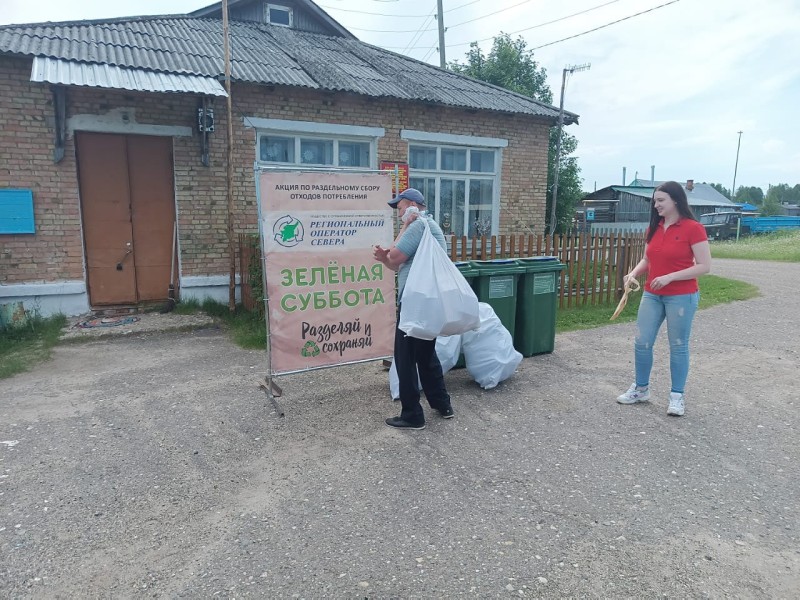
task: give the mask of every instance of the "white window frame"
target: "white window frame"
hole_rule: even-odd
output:
[[[245,125],[256,129],[256,162],[263,167],[285,167],[334,168],[346,170],[376,170],[378,165],[377,152],[377,140],[385,135],[385,128],[346,125],[340,124],[245,117],[244,121]],[[262,137],[267,135],[294,138],[294,162],[288,163],[266,161],[262,160],[260,150]],[[309,139],[333,141],[333,150],[334,164],[329,165],[301,163],[300,150],[301,139]],[[338,163],[339,159],[339,142],[369,143],[369,164],[365,166],[351,167],[352,166],[340,167]]]
[[[266,3],[264,8],[265,12],[265,22],[277,26],[289,27],[289,28],[293,27],[293,8],[283,5],[271,3]],[[273,23],[270,19],[270,9],[284,10],[288,13],[289,19],[289,24],[279,23]]]
[[[470,210],[470,180],[493,180],[492,195],[492,222],[490,235],[496,235],[499,229],[500,211],[500,192],[502,168],[502,148],[507,147],[508,143],[506,139],[405,130],[401,130],[401,139],[406,140],[408,145],[409,178],[415,177],[434,178],[436,194],[434,209],[437,220],[441,217],[440,205],[441,199],[441,179],[463,179],[465,183],[464,229],[461,233],[453,232],[453,235],[468,235],[470,226],[468,217]],[[457,149],[461,150],[494,151],[495,157],[493,173],[477,173],[469,171],[470,165],[469,152],[465,171],[444,171],[440,169],[442,149]],[[436,149],[436,170],[411,168],[410,163],[411,145]]]

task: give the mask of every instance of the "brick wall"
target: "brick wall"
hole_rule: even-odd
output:
[[[408,143],[400,138],[400,129],[508,139],[508,146],[502,152],[500,233],[543,233],[545,226],[545,204],[549,123],[531,117],[474,111],[387,99],[373,99],[350,94],[331,94],[302,89],[277,88],[270,90],[260,86],[241,85],[234,88],[234,120],[242,115],[291,120],[331,122],[385,128],[385,136],[378,142],[378,160],[406,162],[408,158]],[[255,134],[253,130],[245,130],[242,136],[238,130],[235,136],[246,145],[240,151],[248,152],[245,164],[251,164],[255,157]],[[224,101],[219,101],[217,114],[224,113]],[[248,194],[255,195],[254,187]]]
[[[530,117],[477,112],[426,104],[367,98],[345,93],[325,93],[299,88],[273,87],[238,84],[233,89],[236,231],[257,232],[257,213],[253,166],[256,155],[256,131],[243,125],[242,116],[384,127],[387,133],[378,142],[378,160],[407,161],[408,144],[399,137],[401,128],[415,130],[508,139],[509,144],[502,154],[500,233],[539,232],[544,230],[548,124]],[[83,258],[74,139],[69,135],[62,163],[52,163],[54,124],[51,93],[48,85],[29,83],[31,59],[0,58],[0,187],[25,187],[34,189],[36,235],[0,235],[0,284],[83,278]],[[216,275],[228,273],[226,218],[227,208],[225,152],[226,126],[226,102],[221,98],[215,100],[216,132],[210,135],[210,167],[201,165],[199,136],[174,138],[174,166],[181,253],[182,275]],[[67,117],[83,114],[106,115],[125,107],[135,123],[194,127],[198,98],[185,94],[148,94],[85,88],[67,89]]]
[[[76,168],[73,151],[70,146],[63,161],[56,166],[53,161],[54,138],[52,96],[48,86],[30,83],[31,60],[2,58],[0,62],[0,188],[27,188],[33,190],[36,234],[0,235],[0,283],[37,282],[82,279],[84,271]]]

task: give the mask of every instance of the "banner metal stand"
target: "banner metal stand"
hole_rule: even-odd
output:
[[[275,381],[275,374],[272,367],[272,359],[269,303],[270,301],[267,283],[266,247],[262,227],[262,201],[260,179],[260,173],[265,171],[276,172],[309,173],[342,174],[388,174],[393,175],[391,188],[394,196],[399,192],[399,169],[396,165],[392,170],[369,169],[294,167],[266,167],[255,162],[254,167],[259,228],[259,242],[260,258],[262,269],[262,285],[264,294],[264,307],[266,334],[267,372],[263,380],[259,380],[258,387],[264,392],[275,409],[279,417],[285,417],[285,411],[276,398],[283,397],[283,390]],[[385,356],[330,365],[306,368],[294,371],[282,372],[278,375],[285,375],[381,360],[383,365],[391,365],[391,356]]]

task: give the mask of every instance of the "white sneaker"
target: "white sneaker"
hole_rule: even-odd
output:
[[[650,397],[649,387],[643,390],[639,389],[634,382],[626,392],[617,398],[617,402],[621,404],[632,404],[649,401]]]
[[[685,411],[684,400],[684,394],[680,393],[672,392],[671,391],[669,404],[667,412],[668,415],[677,416],[683,416]]]

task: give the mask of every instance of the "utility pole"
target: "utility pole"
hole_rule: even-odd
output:
[[[235,279],[236,267],[235,260],[236,252],[234,234],[234,207],[233,184],[233,133],[232,110],[231,81],[231,60],[228,9],[228,0],[222,0],[224,51],[225,87],[227,94],[227,138],[226,151],[227,173],[227,229],[229,260],[229,312],[235,312]]]
[[[735,197],[735,185],[738,168],[739,153],[741,141],[741,136],[743,132],[740,130],[738,133],[738,140],[736,158],[734,174],[732,187],[731,192],[731,201],[734,201]]]
[[[438,11],[437,16],[439,40],[439,45],[440,67],[444,69],[446,68],[445,45],[445,32],[443,12],[443,0],[437,0],[437,9]]]
[[[568,66],[563,69],[558,122],[557,144],[556,148],[554,180],[553,184],[552,195],[550,223],[550,232],[554,244],[555,242],[556,213],[558,194],[558,187],[560,168],[560,164],[564,115],[564,99],[567,74],[590,69],[590,62],[582,65],[576,65]]]

